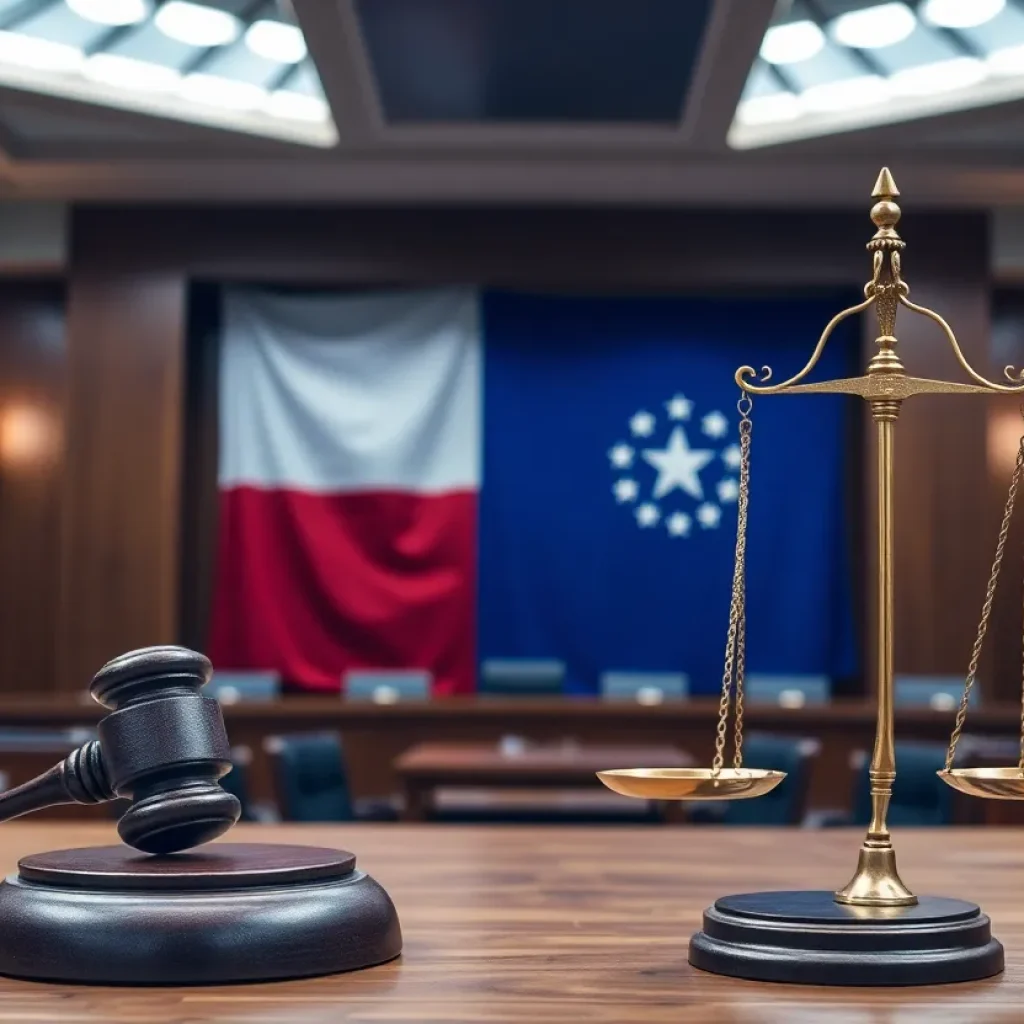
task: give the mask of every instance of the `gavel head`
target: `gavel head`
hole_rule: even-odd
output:
[[[205,656],[182,647],[164,646],[131,651],[112,660],[97,673],[90,684],[91,697],[112,711],[97,726],[104,770],[111,789],[119,796],[132,798],[132,805],[119,820],[118,833],[125,843],[146,853],[166,854],[187,849],[212,840],[227,831],[238,819],[241,809],[237,798],[220,787],[218,780],[231,770],[230,750],[219,703],[200,692],[212,676],[212,665]]]

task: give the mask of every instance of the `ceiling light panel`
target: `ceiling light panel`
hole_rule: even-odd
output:
[[[844,13],[829,23],[828,30],[832,39],[843,46],[860,49],[871,50],[892,46],[905,40],[917,27],[917,18],[909,6],[901,2],[887,2]]]
[[[267,60],[284,64],[295,64],[303,60],[307,54],[307,47],[301,31],[297,26],[287,24],[281,21],[264,19],[256,21],[248,27],[244,36],[247,47],[255,54]]]
[[[78,17],[108,26],[120,26],[136,24],[142,22],[153,12],[153,0],[63,0]]]
[[[189,0],[166,0],[156,12],[155,23],[160,30],[173,39],[200,48],[224,46],[234,42],[242,33],[242,21],[233,13]]]
[[[806,61],[818,54],[824,46],[825,38],[821,29],[815,22],[805,19],[771,26],[766,32],[760,50],[761,58],[771,64],[786,65]]]
[[[998,16],[1007,7],[1006,0],[923,0],[920,8],[923,19],[930,24],[941,27],[955,29],[973,28],[985,24]]]

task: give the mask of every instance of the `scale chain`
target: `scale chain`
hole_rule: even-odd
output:
[[[717,777],[723,767],[730,701],[735,680],[736,710],[734,725],[734,769],[742,768],[743,706],[743,687],[745,671],[745,557],[749,495],[750,454],[752,423],[750,417],[752,401],[749,395],[744,394],[736,405],[741,417],[739,426],[741,455],[734,571],[725,657],[712,777]]]
[[[980,657],[984,643],[1016,498],[1024,467],[1024,434],[1020,440],[1004,511],[976,638],[972,651],[965,683],[946,757],[945,768],[947,772],[952,769],[957,747],[966,719],[970,694],[976,679]],[[1019,763],[1020,772],[1024,776],[1024,678],[1022,680],[1021,749]],[[1024,405],[1020,411],[1024,418]]]

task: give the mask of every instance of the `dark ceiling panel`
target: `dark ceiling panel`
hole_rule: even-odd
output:
[[[677,122],[680,118],[712,0],[358,0],[358,11],[386,119],[393,123],[456,122]]]

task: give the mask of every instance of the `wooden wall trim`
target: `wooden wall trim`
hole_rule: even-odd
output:
[[[103,662],[127,649],[177,640],[186,281],[182,272],[118,268],[80,259],[72,268],[67,315],[68,382],[66,416],[67,443],[63,493],[61,547],[61,599],[57,619],[58,689],[80,691]]]

